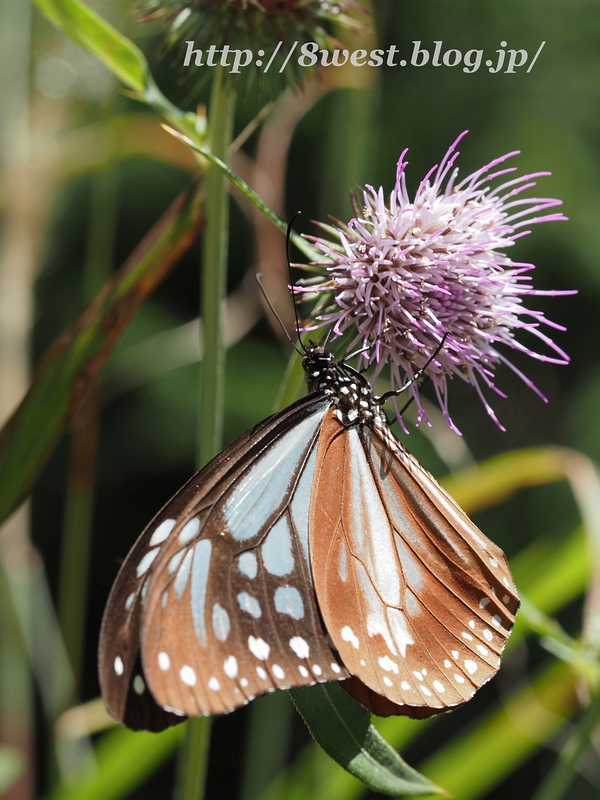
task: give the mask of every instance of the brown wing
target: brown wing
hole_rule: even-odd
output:
[[[163,508],[139,539],[120,571],[105,611],[100,650],[100,672],[103,695],[113,716],[131,727],[146,727],[151,707],[153,731],[182,720],[182,716],[225,712],[245,703],[254,696],[278,688],[304,685],[348,676],[328,644],[317,609],[308,556],[308,519],[318,433],[330,401],[312,396],[265,421],[232,444],[200,472]]]
[[[319,440],[310,526],[311,561],[318,603],[328,633],[348,671],[374,693],[403,708],[409,716],[424,716],[462,703],[495,674],[518,607],[518,598],[503,552],[483,535],[425,469],[400,445],[385,427],[343,427],[330,410],[325,417]],[[352,693],[368,705],[369,696],[355,680]]]

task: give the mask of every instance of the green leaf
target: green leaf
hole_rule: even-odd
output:
[[[0,794],[3,794],[19,778],[23,771],[25,766],[25,761],[21,753],[12,747],[0,746]]]
[[[195,183],[179,196],[146,236],[122,267],[103,288],[77,322],[55,341],[36,370],[32,384],[22,402],[0,432],[0,522],[4,520],[26,495],[59,437],[93,381],[100,372],[118,339],[142,302],[166,275],[193,242],[202,224],[202,198]]]
[[[505,500],[517,490],[527,487],[536,486],[567,479],[566,460],[573,454],[569,451],[553,447],[546,448],[532,448],[508,452],[446,477],[441,481],[444,487],[468,514],[493,506]]]
[[[34,0],[37,7],[45,16],[75,42],[98,57],[121,81],[131,89],[141,94],[145,92],[148,82],[148,67],[144,55],[131,41],[121,34],[100,16],[78,0]]]
[[[158,734],[143,732],[134,732],[124,728],[116,728],[103,736],[95,751],[96,762],[94,766],[86,768],[77,776],[70,775],[68,782],[58,785],[45,800],[118,800],[125,797],[136,787],[151,775],[175,750],[181,740],[182,727],[175,727]]]
[[[445,794],[444,791],[406,764],[370,723],[370,713],[365,707],[352,697],[336,682],[291,690],[290,693],[296,706],[317,742],[331,758],[373,790],[394,796],[405,795],[416,795]]]

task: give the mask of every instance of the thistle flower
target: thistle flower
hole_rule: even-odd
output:
[[[348,12],[357,11],[366,16],[366,9],[354,0],[138,0],[142,21],[163,19],[169,24],[168,41],[169,46],[193,40],[196,48],[208,48],[213,44],[219,54],[225,44],[232,50],[250,50],[253,55],[252,60],[234,76],[238,90],[248,90],[253,84],[260,84],[268,93],[283,86],[299,83],[305,76],[308,69],[298,66],[297,58],[305,42],[316,42],[320,49],[331,49],[337,43],[327,30],[333,25],[352,30],[364,29],[365,25],[352,17]],[[208,78],[211,69],[193,70],[185,73],[193,77],[200,88]],[[280,75],[278,70],[284,65],[288,52],[295,42],[295,58],[290,58]],[[274,53],[274,60],[266,74],[265,67]]]
[[[494,384],[497,365],[505,364],[545,401],[537,387],[497,347],[504,346],[552,364],[568,364],[568,357],[541,329],[542,324],[561,331],[565,329],[545,318],[543,312],[524,307],[523,297],[574,293],[567,291],[539,291],[531,287],[532,264],[511,261],[502,251],[531,231],[522,229],[530,224],[567,219],[560,213],[543,213],[562,203],[555,199],[520,196],[536,184],[534,179],[550,173],[542,172],[506,179],[492,189],[490,181],[515,171],[514,167],[497,169],[518,150],[496,159],[459,182],[456,148],[466,131],[452,145],[439,165],[432,168],[420,184],[411,202],[405,183],[406,149],[398,162],[395,186],[386,205],[383,189],[366,186],[362,211],[355,200],[356,217],[346,225],[320,227],[339,238],[339,243],[320,237],[310,237],[327,258],[319,264],[320,277],[307,280],[297,290],[309,296],[320,295],[320,312],[308,329],[331,325],[333,339],[344,335],[350,351],[361,345],[367,349],[360,358],[375,364],[374,380],[386,364],[390,364],[392,387],[400,387],[428,362],[446,335],[445,342],[426,371],[433,384],[440,407],[450,426],[458,433],[451,419],[448,403],[448,379],[456,375],[474,386],[489,416],[503,430],[481,387],[506,397]],[[551,354],[541,354],[516,338],[524,329],[542,343]],[[418,410],[418,422],[428,421],[420,399],[417,383],[409,389]]]

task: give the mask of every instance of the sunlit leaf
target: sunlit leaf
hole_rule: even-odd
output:
[[[372,790],[395,796],[402,795],[427,795],[445,792],[407,765],[393,749],[378,733],[370,723],[370,712],[361,704],[353,698],[336,682],[310,687],[295,689],[290,692],[294,702],[318,744],[347,771],[359,779]]]
[[[40,11],[74,41],[95,55],[127,86],[136,92],[143,93],[147,86],[148,72],[146,60],[142,52],[129,40],[121,34],[100,16],[79,0],[33,0]]]

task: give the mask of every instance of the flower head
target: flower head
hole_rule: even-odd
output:
[[[366,10],[355,0],[138,0],[144,22],[163,18],[169,23],[168,44],[172,45],[194,40],[194,48],[216,47],[217,59],[221,59],[222,49],[227,44],[229,52],[249,50],[254,57],[247,61],[245,56],[241,61],[245,66],[234,75],[237,88],[248,90],[253,84],[259,84],[272,91],[286,84],[293,85],[304,79],[306,69],[299,66],[296,58],[285,59],[293,45],[299,53],[304,42],[317,42],[319,48],[331,49],[335,42],[327,29],[333,25],[355,30],[365,28],[364,23],[356,20],[349,12],[358,12],[366,17]],[[211,72],[210,68],[201,70],[187,70],[187,75],[194,75],[198,86],[203,86]],[[224,60],[231,65],[235,56],[231,55]],[[273,60],[267,73],[265,68],[272,55]]]
[[[475,386],[490,417],[503,429],[482,390],[483,385],[505,398],[494,383],[496,367],[503,362],[545,401],[540,391],[497,347],[504,346],[546,362],[566,365],[568,357],[541,329],[541,325],[564,330],[545,318],[543,312],[524,307],[524,296],[570,294],[563,291],[539,291],[530,287],[532,264],[512,261],[503,251],[529,232],[523,228],[535,223],[567,219],[560,213],[543,213],[562,203],[555,199],[521,196],[524,191],[536,185],[534,179],[550,173],[541,172],[503,180],[492,189],[492,180],[516,171],[513,167],[498,168],[518,150],[496,159],[459,182],[456,147],[466,132],[454,142],[439,165],[432,168],[419,185],[413,201],[408,196],[405,179],[405,149],[398,162],[396,182],[387,204],[382,190],[366,186],[362,211],[355,200],[356,219],[335,228],[321,226],[338,237],[339,243],[320,237],[312,239],[327,258],[320,265],[326,274],[304,282],[298,292],[322,295],[318,318],[311,328],[332,325],[332,337],[350,336],[349,349],[364,346],[363,360],[375,363],[374,377],[389,363],[393,388],[403,387],[445,342],[427,369],[445,418],[454,430],[448,404],[448,379],[456,375]],[[517,335],[524,329],[544,344],[551,355],[539,353],[521,342]],[[417,405],[419,421],[426,419],[416,382],[408,389]]]

